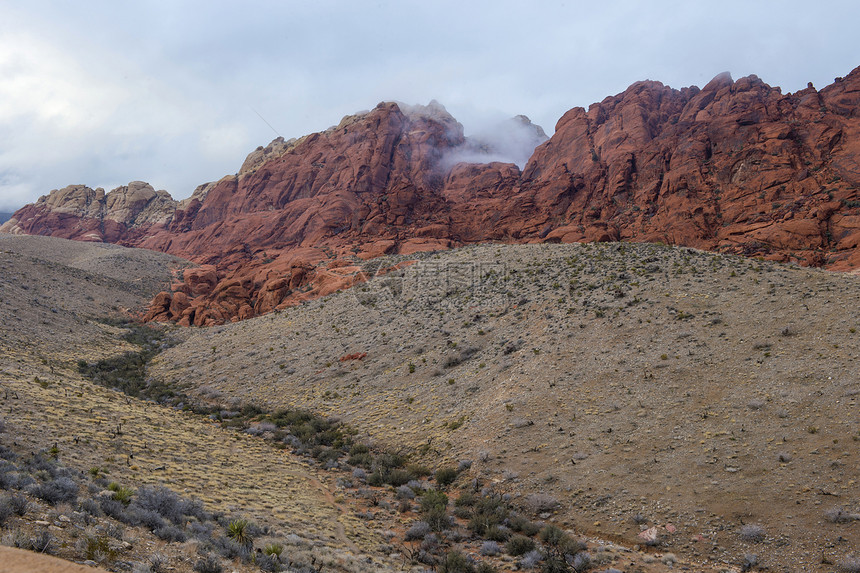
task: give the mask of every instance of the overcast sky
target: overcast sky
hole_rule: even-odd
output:
[[[810,80],[819,89],[860,65],[860,43],[856,42],[860,5],[856,0],[804,2],[751,0],[714,2],[654,0],[538,2],[494,1],[266,1],[79,1],[4,0],[0,6],[0,211],[13,210],[56,188],[78,183],[107,189],[142,179],[180,199],[189,196],[197,185],[237,171],[248,152],[278,136],[296,137],[337,124],[344,115],[371,108],[384,99],[425,104],[436,98],[465,126],[467,134],[496,116],[527,115],[551,134],[559,117],[569,108],[587,105],[620,92],[636,80],[653,79],[676,88],[704,84],[721,71],[730,71],[735,79],[753,73],[785,93],[804,88]]]

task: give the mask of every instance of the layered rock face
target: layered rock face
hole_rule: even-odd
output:
[[[246,318],[346,287],[364,279],[355,262],[388,253],[411,253],[479,242],[658,241],[845,270],[860,269],[860,68],[818,92],[812,87],[787,96],[752,76],[735,81],[725,73],[701,88],[672,89],[657,82],[644,81],[587,109],[573,108],[560,119],[553,136],[537,147],[522,171],[516,164],[491,160],[505,158],[505,144],[464,137],[462,128],[440,105],[416,106],[388,103],[344,119],[337,127],[296,140],[278,140],[249,154],[238,175],[200,186],[191,198],[178,203],[142,182],[108,192],[77,186],[58,190],[17,212],[0,230],[115,242],[164,251],[190,258],[202,264],[154,301],[147,318],[201,325]],[[546,137],[523,118],[515,119],[535,145]]]
[[[123,243],[128,237],[151,227],[163,227],[171,221],[175,213],[177,204],[166,191],[156,191],[147,182],[133,181],[106,194],[101,187],[94,190],[82,185],[72,185],[43,196],[34,204],[28,205],[18,211],[0,228],[0,232],[47,235],[63,238],[90,241]]]

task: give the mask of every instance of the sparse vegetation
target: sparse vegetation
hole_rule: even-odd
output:
[[[745,542],[756,543],[763,541],[765,537],[765,529],[761,526],[757,524],[747,524],[740,527],[739,534],[740,538]]]
[[[641,511],[659,531],[661,548],[685,556],[682,540],[699,533],[678,520],[687,515],[690,483],[677,464],[693,455],[701,463],[688,471],[700,478],[700,506],[707,508],[716,490],[732,493],[762,471],[800,505],[793,511],[799,532],[811,518],[833,536],[851,537],[854,502],[843,495],[840,508],[812,507],[817,497],[839,493],[852,477],[857,429],[838,426],[858,394],[852,377],[830,376],[833,360],[843,360],[849,372],[858,345],[849,328],[854,317],[833,315],[839,283],[812,270],[802,287],[790,281],[792,270],[763,261],[747,262],[652,245],[623,245],[636,259],[621,261],[612,245],[564,246],[577,260],[554,265],[526,255],[508,283],[510,307],[490,310],[454,292],[447,308],[405,306],[403,322],[417,326],[407,340],[397,318],[380,304],[376,325],[337,315],[338,348],[328,351],[303,319],[306,309],[290,309],[258,321],[182,332],[192,340],[145,364],[144,379],[171,392],[156,398],[166,409],[84,384],[69,370],[96,364],[112,351],[48,359],[20,375],[10,361],[4,445],[16,437],[51,463],[72,462],[87,475],[67,475],[78,484],[77,500],[52,504],[28,492],[65,476],[46,470],[0,471],[0,486],[36,508],[24,513],[29,523],[46,514],[72,516],[83,529],[110,524],[132,538],[166,543],[172,567],[182,538],[201,548],[183,565],[187,569],[206,556],[239,570],[298,569],[304,547],[277,535],[256,534],[250,553],[228,535],[228,523],[246,516],[279,515],[266,523],[287,523],[285,498],[263,480],[297,455],[305,471],[331,492],[337,511],[362,516],[361,549],[391,565],[391,554],[405,567],[438,569],[452,550],[474,557],[475,570],[501,564],[543,571],[571,571],[575,563],[601,570],[615,563],[602,552],[562,548],[553,529],[570,518],[608,532],[623,522],[628,544],[639,543],[631,517]],[[153,438],[174,419],[216,433],[226,449],[273,448],[255,468],[255,478],[243,482],[220,454],[220,445],[198,448],[203,455],[188,455]],[[164,476],[177,491],[195,491],[195,478],[224,512],[226,498],[261,499],[221,514],[199,517],[181,510],[175,519],[143,499],[145,485]],[[721,543],[712,558],[739,565],[749,542],[725,515],[709,516]],[[66,433],[39,439],[45,418],[20,407],[36,395],[60,421],[59,408],[84,421]],[[600,491],[619,476],[612,462],[630,454],[640,459],[642,484],[631,479],[622,490]],[[796,331],[784,336],[785,317],[762,317],[774,292],[782,303],[804,308]],[[767,531],[762,546],[776,546],[788,538],[767,508],[753,499],[751,513]],[[363,360],[338,362],[340,355],[371,349],[349,336],[358,329],[376,337],[382,325],[389,334]],[[768,567],[784,566],[783,555],[808,551],[809,539],[792,535],[790,546],[766,558]],[[531,538],[536,547],[515,558],[494,554],[518,535]],[[336,299],[308,306],[329,331],[340,306]],[[429,510],[421,506],[425,490],[436,487],[455,501]],[[444,370],[445,359],[477,346],[475,357]],[[54,539],[54,551],[65,557],[79,550],[75,541]],[[140,543],[118,554],[121,561],[145,562]],[[838,564],[846,545],[821,550],[831,565]],[[104,537],[117,549],[117,536],[81,530],[78,539]],[[326,519],[315,513],[295,529],[300,534]],[[543,506],[529,495],[540,490],[557,503]],[[418,537],[405,540],[416,519],[427,528]],[[819,314],[832,322],[832,332],[816,327]],[[269,543],[281,543],[283,559],[267,552]],[[131,493],[123,496],[107,489],[110,480]],[[8,527],[19,527],[15,512],[5,511]],[[300,337],[310,351],[306,361],[297,350]],[[205,479],[185,471],[196,464],[206,472]],[[315,550],[341,541],[320,537]],[[460,467],[455,460],[469,457],[476,464]],[[819,415],[825,400],[833,418]],[[679,527],[674,535],[663,527],[671,521]],[[711,271],[723,282],[712,289]],[[771,369],[784,373],[775,385]],[[313,568],[327,567],[320,556]]]

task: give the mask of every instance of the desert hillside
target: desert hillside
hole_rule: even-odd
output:
[[[471,460],[470,476],[496,484],[524,505],[538,492],[556,506],[555,522],[586,534],[636,545],[641,531],[655,526],[661,549],[700,563],[739,567],[752,555],[760,568],[775,571],[831,571],[858,548],[858,481],[860,317],[854,311],[860,292],[856,276],[661,245],[611,243],[566,245],[489,245],[421,256],[416,264],[401,266],[402,256],[368,262],[368,283],[308,304],[235,324],[196,330],[186,341],[157,357],[151,374],[192,386],[201,399],[228,405],[251,402],[269,408],[297,406],[346,419],[368,442],[422,454],[424,460]]]
[[[283,563],[293,563],[297,572],[314,561],[332,571],[394,571],[394,562],[376,550],[383,538],[333,502],[325,478],[282,450],[277,450],[248,435],[219,428],[204,417],[132,397],[92,383],[78,373],[78,363],[119,356],[134,349],[117,321],[142,309],[149,297],[189,264],[186,260],[150,251],[44,237],[0,236],[0,385],[0,536],[4,544],[116,571],[193,571],[199,561],[222,561],[236,571],[260,571],[260,564],[209,556],[199,535],[217,534],[224,527],[203,518],[246,519],[267,532],[257,540],[258,547],[284,545]],[[166,487],[203,508],[196,536],[188,529],[169,529],[154,534],[128,509],[109,515],[112,483],[131,495],[133,510],[137,493],[149,487]],[[54,571],[56,561],[26,560],[29,553],[2,553],[9,572]],[[61,497],[53,492],[70,481],[78,485]],[[16,500],[23,513],[11,515],[7,508]]]

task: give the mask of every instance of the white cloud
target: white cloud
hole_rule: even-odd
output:
[[[859,64],[854,40],[860,5],[846,0],[822,0],[808,18],[808,5],[792,0],[777,3],[728,0],[717,10],[707,4],[677,0],[594,2],[457,1],[297,2],[262,0],[251,8],[225,0],[116,2],[112,0],[89,0],[84,4],[45,0],[6,0],[0,25],[0,174],[0,210],[17,207],[55,188],[74,182],[107,187],[140,178],[183,198],[198,184],[236,171],[247,153],[276,135],[253,111],[257,110],[284,138],[299,136],[337,124],[341,117],[385,100],[425,103],[436,98],[463,124],[467,133],[478,131],[483,116],[525,114],[551,134],[558,118],[571,107],[584,106],[620,92],[636,80],[649,78],[677,88],[703,84],[726,69],[736,78],[752,73],[788,92],[803,88],[809,80],[822,87]]]

